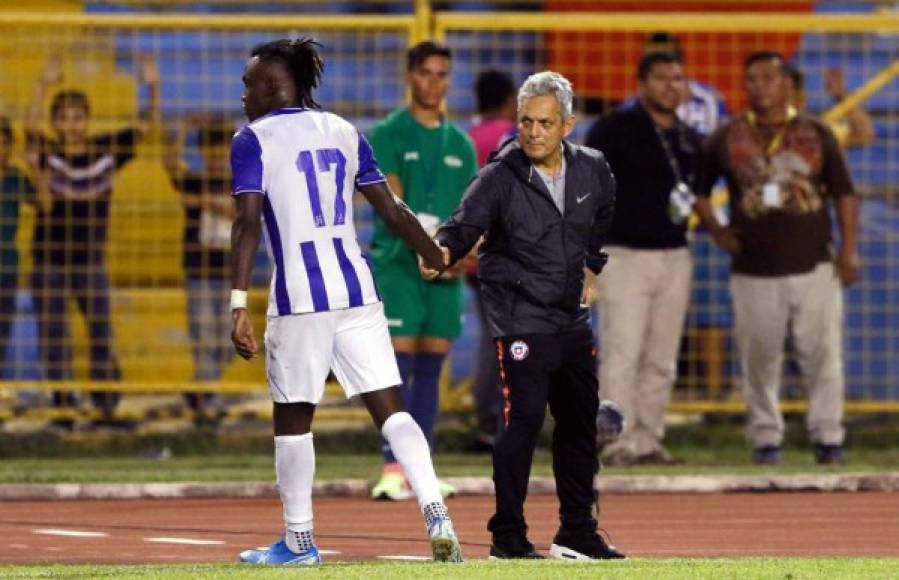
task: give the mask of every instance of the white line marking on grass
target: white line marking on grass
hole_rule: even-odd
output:
[[[379,559],[386,560],[411,561],[430,561],[431,557],[424,556],[408,555],[385,555],[383,556],[378,556]]]
[[[100,537],[108,537],[109,533],[91,531],[56,529],[33,529],[32,532],[36,534],[72,537],[97,538]]]
[[[144,541],[149,542],[171,544],[196,545],[220,545],[225,544],[225,541],[188,538],[162,537],[154,537],[152,538],[144,538]]]

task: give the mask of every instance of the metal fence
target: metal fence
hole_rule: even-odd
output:
[[[887,411],[899,409],[899,211],[895,200],[899,178],[899,65],[899,19],[896,15],[734,14],[603,14],[584,12],[431,12],[427,2],[415,2],[413,12],[390,14],[170,14],[0,13],[0,112],[12,125],[11,165],[25,168],[25,122],[31,109],[39,109],[38,130],[52,136],[48,106],[60,90],[82,91],[90,102],[90,134],[96,136],[138,128],[134,145],[113,144],[126,159],[115,172],[108,211],[73,217],[89,229],[107,228],[104,269],[110,278],[111,344],[121,373],[113,388],[126,393],[203,391],[227,393],[264,392],[262,364],[221,359],[219,375],[203,379],[198,358],[221,343],[217,320],[227,313],[201,307],[220,299],[208,286],[190,284],[191,277],[215,277],[215,272],[185,272],[185,254],[197,249],[184,244],[188,214],[180,185],[185,174],[216,177],[202,146],[201,127],[215,123],[232,130],[241,125],[241,72],[250,47],[260,41],[301,34],[315,35],[324,47],[325,81],[316,98],[327,108],[366,128],[404,101],[405,49],[414,41],[429,35],[445,40],[454,51],[453,88],[447,103],[449,116],[464,127],[473,114],[472,80],[484,68],[501,68],[520,81],[534,71],[550,68],[564,72],[576,83],[580,138],[595,118],[635,91],[634,69],[648,33],[666,31],[680,38],[689,75],[717,88],[732,112],[742,109],[741,62],[752,49],[779,48],[805,72],[808,109],[838,124],[852,106],[863,106],[876,124],[875,143],[846,151],[859,191],[863,194],[861,236],[864,281],[846,293],[846,364],[851,411]],[[22,390],[109,389],[96,380],[96,313],[77,300],[67,300],[63,315],[70,333],[42,338],[57,342],[62,355],[52,376],[38,354],[37,305],[34,286],[35,205],[27,199],[15,214],[5,210],[0,219],[4,232],[14,232],[19,265],[3,263],[6,288],[14,297],[9,345],[2,369],[7,399]],[[682,352],[674,411],[736,411],[742,407],[734,389],[737,372],[729,330],[732,319],[726,287],[728,259],[699,231],[691,238],[696,266],[693,299]],[[454,348],[445,404],[458,408],[468,405],[467,390],[478,329],[471,311],[464,335]],[[829,69],[840,69],[852,94],[840,105],[830,102],[822,80]],[[786,409],[801,409],[801,384],[787,363]],[[264,260],[260,260],[253,303],[259,313],[266,297]],[[155,63],[159,79],[158,94],[146,82],[147,62]],[[370,232],[371,211],[360,211],[360,233]],[[35,107],[40,78],[47,84]],[[158,102],[156,125],[151,108]]]

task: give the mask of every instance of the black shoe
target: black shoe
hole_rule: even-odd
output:
[[[554,538],[550,550],[550,556],[557,559],[566,560],[594,560],[625,559],[625,555],[617,550],[613,545],[607,543],[596,531],[590,530],[571,532],[561,529]]]
[[[752,463],[759,465],[777,465],[781,464],[781,451],[779,446],[771,445],[766,445],[754,449],[752,457]]]
[[[815,444],[814,450],[815,460],[818,465],[844,465],[846,462],[842,445]]]
[[[502,539],[494,538],[489,555],[490,559],[545,559],[526,538]]]

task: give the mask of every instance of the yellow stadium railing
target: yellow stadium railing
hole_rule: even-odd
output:
[[[894,79],[899,75],[899,58],[893,62],[893,63],[850,94],[842,101],[826,112],[822,115],[822,119],[828,123],[836,122],[845,117],[847,113],[853,109],[862,105],[865,101],[884,88]]]
[[[713,14],[674,13],[598,13],[594,12],[534,13],[494,12],[486,13],[437,12],[434,17],[434,37],[443,39],[448,31],[494,31],[499,30],[522,31],[600,31],[653,32],[661,30],[669,32],[796,32],[877,33],[886,34],[899,32],[899,14],[887,12],[874,14],[769,14],[741,13]]]
[[[278,15],[276,19],[269,15],[228,15],[160,14],[156,15],[67,13],[63,14],[38,14],[27,12],[0,12],[0,26],[28,27],[49,30],[56,28],[88,27],[97,29],[140,30],[273,31],[300,30],[340,30],[344,31],[393,30],[410,33],[416,24],[413,15],[355,15],[351,17],[339,14]]]

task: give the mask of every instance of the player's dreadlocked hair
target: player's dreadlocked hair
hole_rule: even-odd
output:
[[[251,57],[257,56],[262,60],[277,59],[286,65],[294,81],[300,106],[318,109],[322,107],[312,98],[312,90],[319,86],[324,64],[317,50],[321,45],[311,38],[303,37],[292,40],[283,39],[257,45],[251,52]]]

